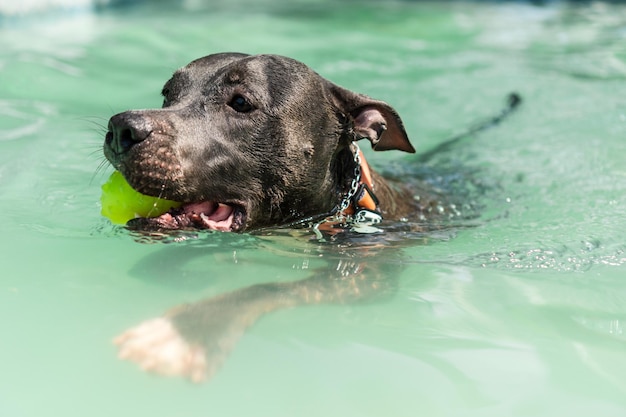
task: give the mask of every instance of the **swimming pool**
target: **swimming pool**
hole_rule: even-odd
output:
[[[626,219],[626,8],[620,4],[551,2],[543,6],[517,2],[219,2],[206,6],[200,1],[179,6],[169,2],[143,2],[127,7],[1,20],[0,33],[0,211],[2,215],[0,297],[0,326],[4,331],[0,347],[0,416],[50,415],[257,416],[417,416],[623,416],[625,407]],[[428,166],[415,168],[435,183],[456,184],[475,199],[480,215],[440,233],[407,237],[391,245],[392,256],[371,261],[393,278],[381,296],[364,302],[309,306],[272,312],[247,330],[212,380],[200,385],[141,372],[134,364],[118,360],[112,337],[177,305],[215,296],[260,283],[292,283],[328,270],[351,257],[283,234],[269,240],[257,235],[206,234],[177,241],[144,241],[100,217],[100,186],[111,171],[100,167],[104,128],[110,115],[127,109],[159,106],[161,86],[175,69],[198,57],[218,51],[271,52],[296,57],[336,83],[391,103],[399,112],[418,151],[423,153],[499,109],[506,94],[517,90],[525,100],[520,110],[503,124],[467,138]],[[371,165],[393,172],[411,164],[412,156],[366,151]]]

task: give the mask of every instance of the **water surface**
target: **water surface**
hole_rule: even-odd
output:
[[[463,2],[310,3],[226,2],[207,6],[189,1],[184,8],[160,2],[88,13],[43,15],[0,21],[0,196],[1,228],[0,325],[4,331],[0,347],[0,416],[218,415],[465,416],[623,416],[626,408],[626,340],[625,221],[626,209],[626,10],[623,5],[595,2],[590,5]],[[517,90],[524,98],[523,108],[503,124],[467,138],[423,167],[400,153],[367,154],[371,165],[398,175],[413,171],[468,198],[480,214],[441,233],[392,237],[391,255],[375,261],[393,277],[383,295],[367,302],[305,307],[280,311],[264,317],[245,334],[215,378],[199,387],[182,380],[151,376],[118,359],[111,340],[116,334],[173,306],[265,282],[293,282],[330,269],[347,255],[295,238],[211,234],[172,243],[144,243],[99,216],[99,187],[111,171],[102,164],[101,145],[108,118],[117,111],[160,106],[159,89],[172,72],[192,59],[217,51],[272,52],[300,59],[336,83],[391,103],[399,112],[418,151],[424,152],[498,110],[508,92]]]

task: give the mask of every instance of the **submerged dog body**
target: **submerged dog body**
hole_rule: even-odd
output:
[[[292,59],[274,55],[251,56],[237,53],[221,53],[198,59],[176,72],[163,88],[164,103],[161,109],[128,111],[112,116],[104,147],[105,156],[138,192],[184,203],[181,207],[156,218],[131,220],[129,227],[144,229],[204,228],[238,232],[289,223],[334,212],[350,190],[356,166],[354,141],[368,139],[374,150],[398,150],[414,153],[399,116],[388,104],[351,92],[324,79],[305,65]],[[379,201],[376,209],[387,219],[409,218],[420,210],[410,191],[401,185],[388,182],[372,171],[372,183]]]

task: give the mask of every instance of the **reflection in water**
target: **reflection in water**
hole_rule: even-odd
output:
[[[349,303],[380,298],[392,294],[402,267],[401,252],[393,245],[350,246],[346,244],[322,244],[301,241],[301,237],[291,236],[289,240],[302,242],[295,248],[281,235],[259,238],[259,250],[271,251],[275,257],[279,252],[291,262],[307,265],[313,260],[322,260],[325,265],[310,269],[308,278],[296,281],[261,283],[182,306],[175,307],[161,318],[150,320],[128,331],[116,339],[122,358],[137,362],[144,369],[164,375],[181,375],[197,382],[211,377],[220,367],[246,329],[264,315],[273,311],[302,305],[326,303]],[[188,246],[175,246],[166,248],[139,263],[134,271],[146,276],[163,276],[162,267],[166,265],[170,275],[175,280],[188,262],[193,262],[195,257],[207,258],[207,248]],[[207,286],[209,277],[197,277],[198,281]]]
[[[0,117],[3,117],[2,129],[0,129],[0,141],[21,139],[38,133],[43,126],[47,118],[55,114],[56,110],[53,105],[41,102],[30,102],[22,100],[0,100]]]

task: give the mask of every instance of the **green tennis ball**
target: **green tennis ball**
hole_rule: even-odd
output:
[[[140,193],[134,190],[128,183],[119,171],[115,171],[102,186],[101,205],[101,214],[109,219],[115,224],[126,224],[127,221],[137,217],[156,217],[165,213],[172,208],[179,207],[181,203],[149,196]]]

